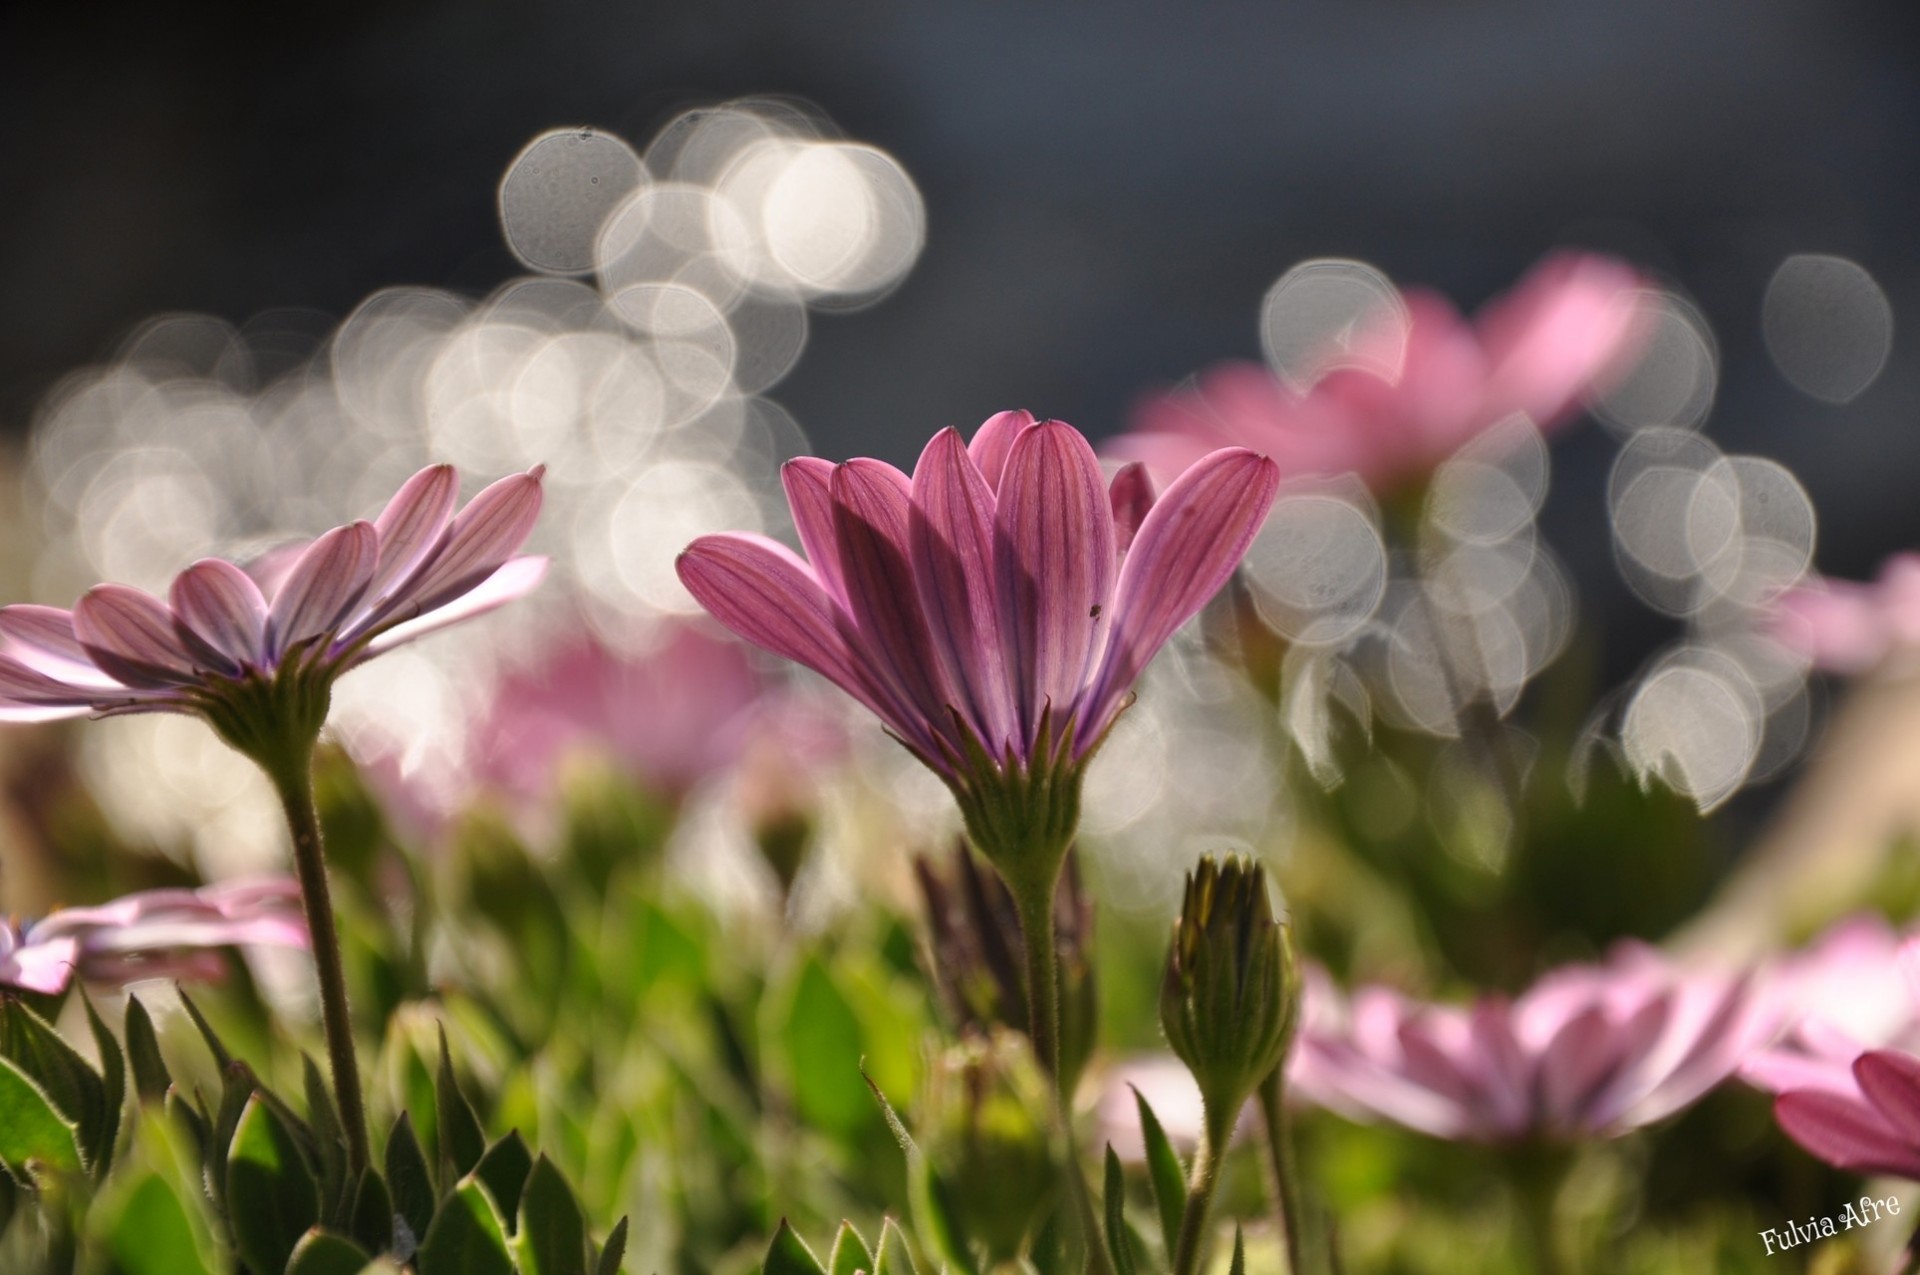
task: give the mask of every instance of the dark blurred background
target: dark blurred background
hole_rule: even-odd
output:
[[[797,94],[906,165],[928,204],[928,246],[906,285],[869,312],[819,319],[799,368],[775,390],[825,455],[873,453],[905,464],[932,430],[1021,404],[1103,435],[1121,427],[1134,396],[1226,356],[1256,357],[1261,294],[1298,259],[1350,255],[1476,306],[1559,243],[1605,248],[1628,256],[1694,299],[1718,335],[1723,379],[1708,431],[1725,451],[1768,454],[1798,472],[1822,514],[1821,569],[1865,575],[1887,551],[1919,543],[1920,243],[1911,227],[1920,185],[1920,5],[1859,0],[1488,0],[1096,5],[572,3],[461,3],[260,8],[37,4],[6,9],[0,36],[0,422],[25,430],[36,398],[67,368],[105,356],[134,322],[162,310],[206,311],[237,322],[266,307],[310,307],[336,319],[374,288],[407,281],[483,291],[517,271],[496,224],[495,186],[522,144],[556,125],[594,125],[642,146],[679,109],[745,94]],[[1761,296],[1776,265],[1793,252],[1831,252],[1864,265],[1893,303],[1894,350],[1880,379],[1843,407],[1801,395],[1772,366],[1760,334]],[[1610,566],[1603,487],[1616,440],[1590,426],[1561,440],[1545,532],[1571,564],[1618,673],[1674,628],[1633,601]]]

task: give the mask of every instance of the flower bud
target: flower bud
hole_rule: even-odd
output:
[[[1209,1138],[1217,1144],[1225,1137],[1246,1097],[1284,1060],[1298,1018],[1299,982],[1287,924],[1275,921],[1261,865],[1236,856],[1220,861],[1206,855],[1187,877],[1182,913],[1175,925],[1161,993],[1161,1022],[1171,1047],[1196,1078],[1205,1106]]]
[[[1018,1257],[1032,1232],[1046,1219],[1057,1198],[1062,1169],[1061,1149],[1054,1132],[1051,1089],[1026,1040],[1006,1030],[973,1036],[942,1051],[930,1068],[920,1131],[928,1167],[937,1174],[959,1234],[982,1248],[989,1268]]]
[[[1028,1027],[1019,913],[1011,892],[997,873],[983,872],[963,841],[958,844],[944,873],[925,857],[916,860],[915,869],[928,917],[931,972],[956,1031],[984,1033],[997,1026],[1026,1034]],[[1080,884],[1076,855],[1069,853],[1054,903],[1060,1018],[1060,1062],[1063,1092],[1070,1093],[1092,1052],[1097,1020],[1097,991],[1092,967],[1093,907]]]

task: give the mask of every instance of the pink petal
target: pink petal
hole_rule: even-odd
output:
[[[1884,1116],[1891,1132],[1913,1146],[1920,1148],[1920,1059],[1892,1050],[1876,1050],[1861,1055],[1853,1064],[1854,1075],[1862,1093]]]
[[[382,610],[386,615],[403,608],[414,608],[416,614],[436,608],[493,575],[518,550],[531,533],[541,509],[543,466],[524,473],[511,475],[484,488],[452,521],[439,548],[413,581]]]
[[[78,638],[102,669],[130,686],[150,688],[184,685],[195,680],[194,664],[175,631],[172,613],[164,603],[140,590],[117,584],[102,584],[91,589],[74,608],[74,629]]]
[[[452,465],[429,466],[413,475],[393,496],[373,524],[379,540],[378,563],[365,595],[375,606],[403,590],[434,551],[453,514],[458,494],[458,476]]]
[[[45,942],[30,940],[0,959],[0,986],[9,986],[48,995],[57,994],[65,989],[71,979],[79,957],[78,947],[71,939],[58,938]]]
[[[1476,329],[1492,369],[1490,395],[1496,415],[1521,410],[1544,430],[1562,418],[1580,395],[1619,370],[1646,340],[1647,313],[1631,301],[1640,281],[1634,271],[1609,257],[1565,253],[1538,265],[1511,293],[1485,308],[1476,319]]]
[[[989,487],[998,493],[1006,462],[1014,442],[1021,433],[1036,422],[1032,413],[1024,410],[998,412],[982,424],[969,445],[970,455]]]
[[[528,556],[511,560],[497,569],[492,575],[446,603],[386,629],[373,638],[366,647],[365,656],[370,658],[432,633],[486,613],[528,594],[542,582],[549,564],[545,556]]]
[[[955,429],[946,429],[935,436],[923,451],[913,475],[910,533],[913,573],[934,648],[942,660],[948,682],[962,690],[971,724],[990,753],[998,756],[1017,727],[1015,699],[1004,663],[995,603],[994,562],[995,498]]]
[[[1123,466],[1114,474],[1109,487],[1109,497],[1115,528],[1116,552],[1124,557],[1140,527],[1157,498],[1146,465],[1135,460]]]
[[[829,593],[844,608],[848,601],[838,545],[835,539],[832,494],[834,463],[815,457],[800,457],[788,461],[782,466],[781,477],[795,524],[809,564]]]
[[[1920,1181],[1920,1148],[1895,1136],[1878,1110],[1862,1099],[1847,1098],[1825,1093],[1797,1091],[1778,1096],[1774,1107],[1776,1120],[1787,1134],[1817,1158],[1846,1171],[1865,1174],[1884,1173]]]
[[[264,643],[269,606],[254,580],[234,564],[218,559],[202,559],[177,576],[170,591],[170,601],[181,636],[222,660],[232,672],[250,666],[258,668],[268,662]]]
[[[173,689],[136,689],[123,686],[75,686],[56,680],[40,670],[28,667],[9,655],[0,654],[0,721],[23,724],[77,717],[142,701],[160,704],[177,694]]]
[[[276,659],[302,644],[335,633],[351,608],[361,600],[377,563],[380,541],[372,525],[364,520],[333,529],[316,539],[295,563],[271,605],[267,644],[269,659]]]
[[[1061,421],[1046,421],[1024,431],[1016,439],[1001,480],[996,521],[995,564],[1002,637],[1024,730],[1030,739],[1046,706],[1063,715],[1075,708],[1113,619],[1113,588],[1117,559],[1111,506],[1093,449],[1079,432]]]
[[[848,609],[877,672],[937,735],[946,733],[949,708],[961,703],[934,657],[926,620],[917,602],[909,542],[911,487],[907,477],[891,466],[875,460],[853,460],[836,468],[833,478],[834,528],[848,596]]]
[[[1251,544],[1276,496],[1279,478],[1274,462],[1243,449],[1233,448],[1212,453],[1188,469],[1166,491],[1145,518],[1122,567],[1116,593],[1114,625],[1104,664],[1093,691],[1082,705],[1081,741],[1096,739],[1146,664],[1181,625],[1198,612],[1228,579]]]
[[[865,653],[850,647],[845,631],[851,627],[806,564],[786,547],[765,537],[740,532],[699,537],[679,557],[675,565],[682,583],[712,616],[743,640],[808,667],[842,688],[916,746],[928,751],[933,745],[924,723],[876,683],[863,664]]]
[[[0,607],[0,649],[24,665],[60,682],[77,686],[97,686],[106,690],[117,690],[121,685],[101,671],[75,634],[72,613],[57,608],[27,604]]]

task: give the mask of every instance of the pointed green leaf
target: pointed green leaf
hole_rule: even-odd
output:
[[[796,1110],[806,1126],[848,1138],[871,1125],[872,1107],[861,1094],[857,1078],[866,1041],[855,1008],[826,966],[810,954],[800,965],[781,1003],[776,1032],[784,1074]]]
[[[428,1166],[407,1113],[402,1111],[389,1136],[385,1153],[386,1175],[397,1222],[406,1225],[408,1236],[395,1235],[394,1251],[404,1259],[409,1257],[426,1235],[434,1219],[437,1198]]]
[[[435,1216],[415,1259],[419,1275],[514,1275],[514,1265],[508,1249],[504,1226],[484,1185],[473,1176],[463,1178]]]
[[[1160,1220],[1165,1251],[1170,1257],[1177,1250],[1178,1236],[1187,1196],[1184,1169],[1162,1126],[1143,1095],[1133,1088],[1144,1143],[1149,1179]]]
[[[1108,1144],[1105,1157],[1104,1205],[1106,1241],[1116,1275],[1136,1275],[1137,1267],[1124,1213],[1125,1197],[1124,1178],[1120,1162],[1112,1147]]]
[[[912,1138],[889,1101],[863,1069],[860,1074],[881,1110],[884,1120],[906,1157],[912,1208],[919,1233],[942,1261],[963,1275],[973,1275],[974,1266],[965,1237],[960,1235],[946,1200],[946,1189]]]
[[[80,1174],[81,1166],[76,1127],[55,1109],[47,1094],[11,1060],[0,1056],[0,1160],[21,1182],[32,1182],[30,1162],[41,1163],[65,1173]]]
[[[13,1061],[23,1075],[31,1079],[57,1113],[73,1126],[83,1166],[92,1168],[100,1157],[100,1148],[110,1140],[107,1132],[109,1120],[105,1082],[89,1062],[68,1044],[48,1023],[19,1000],[0,998],[0,1055]]]
[[[316,1227],[308,1232],[295,1247],[283,1275],[360,1275],[372,1259],[361,1247],[345,1237]]]
[[[516,1248],[521,1275],[587,1275],[588,1242],[585,1221],[574,1194],[561,1174],[543,1154],[528,1173],[519,1203],[518,1228]]]
[[[130,1062],[136,1091],[142,1103],[163,1101],[172,1081],[158,1045],[157,1036],[150,1015],[137,996],[129,995],[125,1013],[124,1028],[126,1052]]]
[[[360,1174],[353,1192],[347,1216],[347,1234],[362,1248],[377,1255],[393,1247],[393,1206],[381,1175],[370,1165]]]
[[[231,1227],[240,1256],[256,1272],[284,1271],[295,1246],[319,1218],[319,1187],[294,1135],[271,1105],[256,1095],[248,1101],[236,1127],[226,1166],[227,1203]]]
[[[191,998],[184,990],[176,988],[180,1000],[214,1057],[218,1068],[224,1073],[232,1067],[234,1058]]]
[[[212,1198],[223,1215],[228,1212],[227,1193],[227,1166],[235,1135],[241,1118],[253,1098],[255,1090],[251,1073],[244,1065],[235,1063],[226,1069],[223,1079],[224,1085],[219,1105],[210,1124],[210,1134],[206,1152],[206,1174]]]
[[[88,1150],[96,1179],[103,1178],[110,1167],[124,1112],[126,1092],[126,1062],[120,1044],[100,1017],[93,1003],[82,990],[81,995],[91,1034],[100,1057],[104,1115],[98,1145]]]
[[[451,1166],[451,1176],[462,1177],[473,1171],[486,1149],[483,1131],[473,1108],[460,1089],[454,1074],[443,1024],[439,1031],[439,1067],[436,1085],[436,1116],[440,1156],[443,1163]]]
[[[307,1110],[307,1123],[317,1163],[324,1217],[328,1225],[343,1226],[348,1223],[347,1213],[352,1203],[352,1192],[357,1184],[349,1178],[345,1137],[330,1088],[312,1057],[302,1052],[303,1080]]]
[[[783,1217],[763,1263],[762,1275],[826,1275],[825,1270],[804,1242]]]
[[[208,1157],[212,1134],[211,1125],[202,1109],[186,1097],[175,1087],[170,1085],[165,1097],[164,1107],[168,1116],[177,1126],[191,1137],[196,1156],[203,1161]]]
[[[877,1263],[872,1275],[918,1275],[905,1236],[891,1218],[884,1219],[878,1247]]]
[[[487,1187],[507,1225],[509,1236],[515,1233],[522,1193],[533,1165],[532,1158],[517,1129],[488,1147],[473,1172]]]
[[[1037,1275],[1080,1275],[1085,1263],[1085,1253],[1070,1253],[1068,1242],[1070,1230],[1078,1240],[1078,1225],[1071,1225],[1066,1206],[1056,1206],[1037,1230],[1029,1247],[1028,1259]]]
[[[873,1272],[876,1262],[869,1248],[849,1221],[843,1220],[837,1234],[827,1264],[828,1275],[854,1275],[858,1272]]]
[[[1243,1232],[1240,1227],[1236,1225],[1235,1243],[1229,1275],[1246,1275],[1244,1240]]]
[[[115,1184],[115,1201],[101,1204],[88,1221],[112,1261],[112,1268],[123,1275],[204,1275],[208,1270],[186,1209],[174,1186],[159,1174],[144,1170],[131,1188]]]
[[[628,1239],[629,1219],[623,1215],[611,1231],[594,1267],[595,1275],[619,1275]]]

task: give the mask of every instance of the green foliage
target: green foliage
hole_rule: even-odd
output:
[[[420,1275],[513,1275],[514,1265],[500,1213],[484,1185],[475,1177],[464,1177],[438,1209],[415,1259]]]
[[[256,1273],[282,1271],[302,1237],[321,1220],[319,1183],[292,1131],[263,1095],[251,1095],[236,1126],[226,1165],[226,1201],[236,1248],[243,1261]]]

